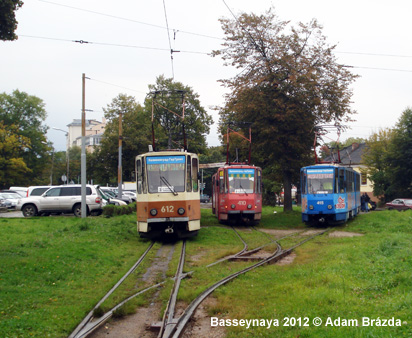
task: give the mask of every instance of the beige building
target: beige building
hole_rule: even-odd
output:
[[[86,151],[93,152],[94,148],[100,144],[106,125],[106,119],[103,117],[102,122],[92,119],[86,120]],[[68,126],[68,143],[69,147],[76,146],[82,147],[81,146],[82,126],[81,119],[74,119]]]

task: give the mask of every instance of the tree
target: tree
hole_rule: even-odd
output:
[[[398,196],[392,195],[395,197],[412,198],[412,121],[412,108],[408,108],[404,110],[395,127],[393,137],[390,146],[390,152],[387,159],[390,164],[390,176],[393,183],[392,186],[392,191]]]
[[[3,121],[4,125],[9,126],[15,125],[18,129],[18,134],[30,140],[30,151],[24,151],[20,154],[27,166],[31,170],[20,184],[31,185],[42,183],[39,174],[44,168],[44,159],[48,157],[48,153],[50,146],[47,142],[46,134],[48,127],[42,124],[47,116],[44,102],[39,98],[15,89],[11,95],[4,93],[0,93],[0,121]]]
[[[390,169],[391,163],[387,160],[390,153],[390,146],[394,134],[393,130],[388,128],[389,129],[382,129],[376,133],[372,134],[366,142],[365,150],[362,156],[362,161],[367,167],[366,171],[369,178],[373,183],[373,194],[380,197],[383,202],[392,195],[391,190],[392,190],[391,185]]]
[[[312,163],[313,129],[318,124],[331,123],[340,125],[351,120],[350,115],[355,113],[349,107],[352,93],[349,87],[356,77],[343,66],[337,63],[333,51],[334,47],[327,45],[326,40],[322,33],[322,27],[314,20],[307,24],[300,23],[297,27],[291,27],[286,31],[290,23],[278,20],[270,8],[264,15],[247,14],[243,13],[234,20],[220,19],[225,35],[225,41],[221,50],[213,52],[213,55],[222,57],[226,65],[231,65],[241,70],[234,78],[221,80],[224,85],[232,91],[227,95],[225,105],[220,112],[220,127],[224,130],[227,123],[236,121],[253,122],[253,144],[255,162],[264,169],[268,168],[282,179],[285,192],[284,210],[292,210],[291,183],[297,181],[300,167]]]
[[[15,125],[6,126],[0,120],[0,189],[8,188],[13,185],[20,185],[21,181],[23,181],[25,176],[31,171],[27,166],[24,160],[20,155],[24,152],[30,149],[30,140],[27,138],[18,134],[18,129]]]
[[[15,11],[23,5],[23,1],[19,0],[2,0],[0,3],[0,40],[13,40],[18,39],[14,32],[17,28],[17,21],[15,15]]]
[[[134,180],[135,162],[135,157],[139,154],[148,151],[148,146],[151,142],[150,133],[150,119],[148,114],[139,103],[137,103],[134,97],[123,94],[119,94],[106,108],[103,108],[107,123],[100,147],[96,149],[94,153],[88,155],[88,166],[87,175],[102,184],[110,184],[115,185],[117,181],[118,165],[119,113],[122,113],[122,135],[123,139],[122,146],[122,156],[123,178],[124,181]]]
[[[174,82],[173,79],[167,79],[163,76],[159,76],[154,85],[149,85],[149,89],[152,93],[157,92],[154,102],[152,100],[149,96],[145,102],[145,110],[150,112],[154,103],[154,115],[155,122],[158,126],[156,128],[156,139],[158,139],[158,149],[166,148],[168,149],[183,148],[183,122],[185,128],[186,140],[188,140],[188,150],[197,153],[202,153],[206,151],[206,134],[209,133],[210,126],[213,122],[211,116],[207,114],[204,108],[200,105],[199,96],[193,89],[178,82]],[[185,101],[184,119],[182,121],[183,97]]]

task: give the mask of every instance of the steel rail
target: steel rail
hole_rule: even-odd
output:
[[[113,286],[110,290],[95,306],[86,316],[82,321],[69,336],[68,338],[78,338],[78,334],[83,330],[90,321],[93,316],[94,311],[116,290],[131,273],[135,271],[135,270],[141,263],[153,246],[155,242],[152,242],[145,251],[140,257],[137,261],[121,279]]]
[[[309,237],[290,248],[279,252],[278,253],[278,249],[274,254],[251,266],[235,273],[219,281],[207,289],[203,292],[195,299],[191,303],[187,308],[184,313],[179,319],[172,333],[173,335],[168,337],[179,338],[187,324],[197,308],[201,303],[206,298],[216,289],[220,286],[225,284],[238,276],[255,269],[256,268],[269,263],[278,261],[279,259],[284,257],[290,254],[295,248],[320,235],[330,230],[328,227],[327,229],[310,237]],[[281,247],[277,242],[279,248]]]
[[[175,276],[174,280],[174,284],[164,315],[161,327],[157,338],[169,337],[169,333],[173,330],[175,323],[173,323],[177,298],[181,282],[181,280],[183,277],[183,269],[185,260],[186,240],[184,240],[182,244],[181,252],[179,262]],[[188,276],[186,273],[184,276]]]

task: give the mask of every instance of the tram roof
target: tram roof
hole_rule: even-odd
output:
[[[150,151],[136,156],[170,156],[174,155],[178,156],[187,155],[196,156],[197,158],[197,154],[182,150],[165,150],[163,151]]]

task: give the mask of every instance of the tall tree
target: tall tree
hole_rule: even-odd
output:
[[[23,180],[24,182],[24,177],[31,172],[24,160],[20,155],[30,149],[30,139],[18,134],[18,128],[14,125],[5,126],[1,120],[0,122],[0,189],[8,188],[14,185],[20,185]]]
[[[0,40],[13,40],[17,39],[17,35],[14,33],[17,28],[17,21],[15,15],[15,11],[23,5],[23,1],[19,0],[2,0],[0,3]]]
[[[150,144],[150,121],[148,113],[144,111],[143,107],[137,102],[134,97],[123,94],[119,94],[106,108],[103,108],[107,123],[100,147],[92,154],[88,155],[88,177],[93,179],[101,184],[116,184],[117,180],[118,156],[119,124],[119,113],[122,113],[122,156],[123,178],[124,181],[134,180],[134,175],[135,167],[134,162],[135,156],[148,150],[148,144]]]
[[[373,194],[379,197],[383,202],[387,199],[393,197],[392,181],[391,183],[390,170],[391,164],[388,159],[390,152],[390,147],[394,133],[392,129],[386,128],[388,129],[382,129],[376,133],[373,133],[366,142],[365,150],[362,156],[362,161],[366,166],[366,172],[373,184]]]
[[[156,128],[156,137],[160,149],[169,148],[167,149],[183,148],[183,122],[188,143],[188,150],[193,152],[202,153],[206,151],[206,134],[209,133],[210,126],[213,122],[211,117],[200,104],[199,95],[190,87],[166,78],[162,75],[157,78],[155,85],[149,85],[149,89],[152,95],[147,98],[145,102],[145,107],[146,111],[151,111],[153,102],[155,108],[154,113],[155,122],[160,128]],[[183,113],[183,97],[184,99],[184,120],[182,119]],[[152,102],[153,93],[157,93],[155,98]]]
[[[270,8],[265,14],[261,15],[243,13],[236,19],[220,19],[225,36],[222,50],[214,51],[213,55],[222,57],[226,65],[233,65],[241,71],[233,78],[221,80],[223,84],[231,90],[227,96],[225,106],[220,110],[221,126],[234,121],[253,122],[254,139],[255,162],[264,168],[269,167],[271,172],[276,172],[276,176],[282,177],[285,194],[284,210],[292,210],[291,183],[297,180],[300,167],[311,162],[311,156],[314,126],[326,123],[341,124],[351,120],[350,100],[352,93],[349,87],[356,77],[343,66],[338,64],[332,52],[334,47],[327,44],[320,25],[314,20],[307,24],[299,23],[298,27],[289,27],[289,22],[279,20]]]
[[[388,161],[390,164],[390,174],[393,185],[392,189],[399,196],[392,196],[397,197],[412,198],[412,108],[406,108],[403,112],[394,129],[394,133],[390,147],[390,152],[388,156]]]
[[[39,98],[18,90],[14,90],[12,94],[0,93],[0,120],[7,126],[15,125],[18,129],[18,134],[30,140],[30,151],[24,151],[20,154],[27,166],[31,171],[24,178],[21,184],[34,184],[41,183],[39,174],[44,168],[44,159],[48,157],[48,153],[50,146],[47,142],[46,134],[48,127],[43,124],[47,116],[44,102]]]

